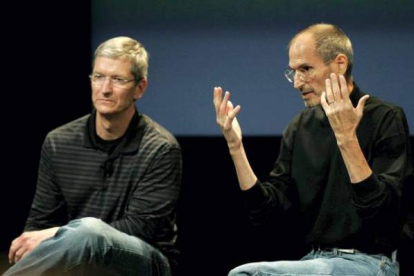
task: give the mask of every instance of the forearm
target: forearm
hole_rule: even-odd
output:
[[[38,188],[35,197],[32,204],[30,212],[25,224],[24,231],[30,231],[39,230],[63,225],[67,223],[68,221],[66,209],[66,205],[64,204],[64,200],[55,193],[54,194],[50,188],[49,190],[49,194],[44,193],[40,186]],[[61,199],[60,203],[54,200],[54,199]]]
[[[36,189],[34,197],[28,217],[25,226],[25,231],[29,231],[40,230],[62,225],[66,224],[68,221],[68,215],[66,201],[62,193],[62,189],[59,185],[54,172],[52,164],[52,146],[49,138],[47,138],[43,145],[39,164],[39,168]]]
[[[257,181],[257,178],[253,171],[247,158],[244,148],[242,143],[237,149],[229,147],[230,149],[230,154],[233,160],[237,175],[240,187],[243,190],[247,190],[254,186]]]
[[[362,181],[368,178],[372,173],[372,171],[361,149],[358,139],[357,139],[356,135],[348,139],[338,139],[338,145],[350,178],[351,184],[357,184]]]

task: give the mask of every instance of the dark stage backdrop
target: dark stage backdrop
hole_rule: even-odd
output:
[[[110,1],[92,0],[92,49],[105,40],[115,36],[126,35],[136,38],[146,46],[151,55],[149,75],[149,87],[145,96],[138,104],[140,110],[150,115],[177,135],[219,135],[215,124],[212,105],[212,90],[215,85],[232,92],[233,103],[242,105],[242,111],[239,116],[245,135],[280,135],[284,127],[303,106],[301,99],[284,76],[288,61],[286,45],[293,35],[310,24],[324,22],[337,24],[350,36],[355,52],[354,79],[364,91],[402,106],[406,110],[412,134],[414,131],[414,98],[413,94],[414,80],[414,2],[410,0],[405,1],[345,0],[330,1],[286,0],[279,1],[265,0],[254,1],[238,0],[189,1],[183,0],[161,1]]]
[[[41,145],[47,133],[58,126],[75,119],[89,112],[91,106],[88,74],[90,73],[90,33],[90,1],[68,2],[52,2],[38,2],[16,3],[8,2],[3,12],[13,15],[13,20],[4,24],[3,47],[4,45],[3,59],[5,59],[2,100],[2,145],[3,159],[1,171],[2,177],[0,188],[0,229],[0,275],[7,266],[5,255],[13,238],[20,235],[32,201],[36,183],[38,165]]]
[[[178,205],[179,245],[182,252],[180,275],[224,275],[234,266],[248,261],[296,258],[306,251],[295,235],[301,222],[290,221],[272,229],[254,229],[247,221],[239,194],[236,177],[224,140],[220,137],[215,125],[211,94],[213,85],[220,85],[234,92],[234,102],[243,105],[241,123],[248,137],[245,138],[246,150],[256,173],[263,179],[271,169],[278,153],[282,128],[301,107],[302,102],[282,76],[287,60],[285,46],[291,35],[307,24],[323,21],[340,24],[353,40],[356,53],[356,80],[366,90],[404,106],[412,126],[413,98],[412,93],[413,57],[412,18],[413,8],[409,1],[364,1],[364,6],[357,1],[336,1],[335,5],[319,1],[258,1],[197,1],[175,1],[82,1],[50,4],[39,2],[12,9],[27,22],[22,28],[6,28],[12,31],[5,45],[14,50],[5,55],[8,61],[11,80],[3,78],[4,83],[13,86],[1,97],[5,106],[3,141],[2,183],[0,193],[1,227],[0,250],[0,274],[7,266],[4,259],[12,239],[21,233],[32,200],[35,187],[40,148],[46,133],[54,128],[89,112],[91,107],[88,75],[91,67],[91,50],[101,41],[115,35],[134,35],[145,44],[151,54],[149,91],[139,108],[175,132],[182,147],[184,167],[182,194]],[[413,266],[405,265],[405,275],[414,275]],[[409,262],[407,251],[402,250],[402,261]],[[15,108],[15,114],[9,111],[11,107]]]

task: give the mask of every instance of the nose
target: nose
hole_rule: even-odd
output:
[[[112,93],[112,87],[113,89],[112,81],[110,77],[106,77],[103,82],[100,88],[101,92],[106,94],[111,93]]]
[[[303,77],[300,75],[299,74],[295,74],[294,77],[294,88],[298,90],[300,90],[302,86],[303,87],[305,83]]]

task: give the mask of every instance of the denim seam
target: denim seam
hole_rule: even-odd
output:
[[[360,271],[359,267],[355,264],[355,261],[351,261],[351,264],[355,269],[359,271],[359,274],[355,274],[358,275],[362,275],[364,274]],[[363,254],[365,255],[367,254],[361,253],[355,253],[354,255],[360,254],[359,255]],[[343,257],[345,255],[339,255],[341,256],[337,256],[339,257]]]
[[[131,250],[127,250],[115,247],[104,247],[103,250],[105,250],[109,249],[109,250],[113,249],[131,254],[132,255],[138,256],[142,258],[146,259],[152,262],[155,259],[149,257],[138,254],[136,254],[132,251]],[[63,272],[69,272],[69,271],[83,263],[85,261],[81,261],[76,263],[71,266],[66,270]],[[170,268],[170,266],[171,265],[162,263],[156,262],[161,266]],[[92,254],[91,257],[92,260],[94,258],[96,254]]]
[[[294,274],[290,273],[286,274],[286,273],[281,274],[277,273],[263,272],[258,271],[252,276],[264,275],[281,276],[334,276],[332,275],[339,276],[341,275],[346,276],[360,276],[363,274],[336,274],[338,273],[332,274]]]
[[[121,248],[109,246],[110,247],[104,247],[103,249],[105,250],[110,249],[108,250],[114,249],[122,252],[126,252],[132,255],[138,256],[142,258],[144,258],[150,261],[154,261],[154,259],[147,256],[141,255],[142,254],[137,254],[133,251]],[[166,265],[161,263],[162,266],[169,267],[169,264]]]

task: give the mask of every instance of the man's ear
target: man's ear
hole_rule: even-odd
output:
[[[136,86],[135,90],[134,99],[137,100],[141,98],[143,96],[148,85],[148,82],[146,78],[142,78],[144,79],[140,80]]]
[[[337,74],[344,75],[347,70],[348,66],[348,59],[346,55],[342,54],[338,54],[336,58],[334,60],[334,64],[335,62]]]

